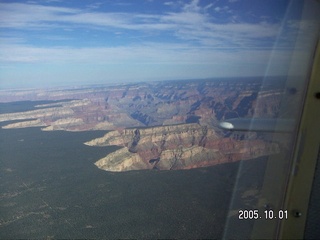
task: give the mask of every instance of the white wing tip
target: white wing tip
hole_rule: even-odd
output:
[[[234,129],[234,125],[232,123],[228,122],[221,122],[219,125],[221,128],[229,130]]]

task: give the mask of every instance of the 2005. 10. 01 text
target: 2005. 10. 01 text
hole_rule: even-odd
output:
[[[288,211],[286,210],[277,210],[279,211],[271,210],[266,210],[261,214],[259,210],[256,209],[252,210],[242,210],[242,209],[238,211],[238,219],[241,220],[260,219],[272,220],[273,219],[280,219],[280,220],[289,218],[288,217]]]

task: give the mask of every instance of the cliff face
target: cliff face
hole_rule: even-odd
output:
[[[152,143],[156,143],[160,146],[166,148],[174,147],[181,145],[187,147],[191,146],[195,144],[202,144],[204,145],[207,140],[212,141],[210,140],[218,139],[219,137],[212,128],[208,128],[207,126],[202,126],[198,124],[178,124],[180,125],[163,126],[147,128],[142,128],[124,129],[116,131],[112,131],[108,133],[102,138],[95,139],[86,143],[87,145],[94,146],[107,146],[111,145],[124,146],[129,148],[133,153],[138,146]]]
[[[120,131],[112,131],[100,138],[84,143],[91,146],[104,146],[115,145],[124,147],[102,158],[94,164],[100,168],[109,171],[124,171],[142,169],[157,169],[162,170],[185,169],[200,167],[210,166],[223,163],[249,159],[265,155],[273,154],[279,152],[279,145],[275,143],[271,143],[260,140],[250,140],[238,141],[231,138],[221,138],[214,129],[207,126],[202,126],[198,124],[183,124],[179,125],[155,127],[139,129],[127,129]]]
[[[29,123],[30,119],[39,121],[38,126],[44,126],[46,130],[84,131],[89,130],[114,130],[118,128],[139,127],[147,127],[188,123],[199,123],[203,125],[217,125],[219,121],[230,118],[255,116],[256,117],[277,117],[280,101],[284,93],[280,86],[263,87],[260,79],[228,79],[230,80],[182,81],[145,83],[92,88],[59,89],[45,90],[21,91],[1,92],[0,101],[19,100],[55,100],[70,99],[56,103],[39,105],[35,110],[23,112],[4,114],[0,114],[0,122],[5,121],[17,120],[26,121],[22,124],[8,125],[7,128],[13,128],[34,126],[34,121]]]
[[[90,146],[102,146],[117,145],[123,148],[107,156],[95,164],[102,169],[113,171],[123,171],[141,169],[185,169],[197,167],[201,167],[253,158],[278,152],[279,144],[261,140],[261,134],[253,134],[249,139],[242,133],[222,132],[214,127],[221,121],[229,118],[256,117],[274,118],[278,116],[281,99],[287,92],[282,87],[281,79],[270,79],[262,83],[261,79],[250,78],[248,79],[225,79],[140,83],[112,86],[86,87],[69,89],[34,90],[1,92],[0,102],[28,100],[59,100],[59,102],[39,105],[32,110],[21,112],[0,114],[0,122],[9,121],[20,121],[7,124],[3,128],[41,127],[44,131],[63,130],[70,131],[111,130],[104,137],[87,142]]]

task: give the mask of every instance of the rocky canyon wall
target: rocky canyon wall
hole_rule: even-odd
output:
[[[123,171],[141,169],[184,169],[208,166],[222,163],[254,158],[279,152],[281,150],[279,143],[267,141],[259,134],[249,134],[225,132],[217,128],[220,121],[231,118],[256,117],[273,118],[278,116],[281,100],[286,93],[279,79],[271,80],[266,84],[257,78],[229,79],[174,81],[126,84],[111,86],[100,86],[82,87],[70,89],[61,89],[14,91],[1,92],[0,102],[19,101],[30,101],[51,100],[56,102],[36,105],[33,110],[10,113],[0,113],[0,122],[15,121],[5,124],[3,128],[41,127],[45,131],[61,130],[74,131],[110,130],[104,137],[87,142],[91,146],[107,146],[114,145],[123,147],[95,163],[100,168],[111,171]]]
[[[94,163],[100,168],[109,171],[124,171],[142,169],[157,169],[161,170],[186,169],[210,166],[223,163],[249,159],[280,152],[279,144],[256,139],[239,141],[231,138],[223,138],[212,128],[195,123],[192,124],[183,124],[171,126],[162,126],[158,127],[127,129],[120,131],[112,131],[100,138],[90,141],[84,144],[91,146],[108,146],[112,145],[121,146],[122,148]]]

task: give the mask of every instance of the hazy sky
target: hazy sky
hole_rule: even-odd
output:
[[[120,0],[100,1],[58,0],[0,1],[0,88],[9,87],[27,87],[90,83],[106,83],[128,81],[141,81],[171,79],[202,78],[228,76],[242,76],[263,75],[267,70],[270,75],[285,74],[281,64],[288,58],[298,26],[296,19],[299,18],[301,5],[295,3],[288,16],[287,9],[290,1],[279,0],[257,1],[218,0],[214,1],[200,0],[179,1],[145,0]],[[270,56],[275,60],[271,69],[269,62]]]

